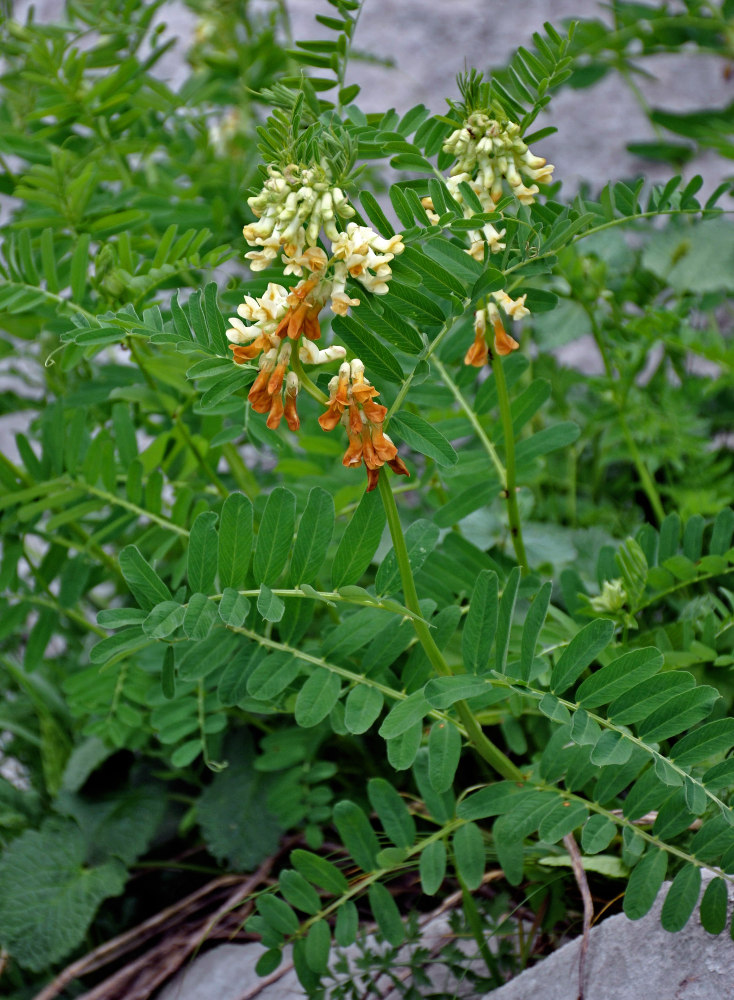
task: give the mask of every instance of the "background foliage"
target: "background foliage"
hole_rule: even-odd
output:
[[[247,926],[267,946],[261,970],[276,966],[284,940],[294,938],[299,977],[315,995],[334,941],[346,946],[372,917],[391,946],[407,933],[392,888],[406,880],[427,898],[460,886],[470,928],[496,927],[498,915],[471,909],[488,864],[500,866],[513,900],[531,899],[540,928],[559,922],[557,874],[571,865],[563,837],[575,832],[589,877],[603,876],[632,919],[647,913],[666,875],[673,878],[662,915],[669,930],[682,928],[698,903],[701,865],[716,870],[699,909],[706,930],[722,931],[734,849],[729,798],[734,779],[730,668],[734,660],[731,284],[734,244],[728,183],[701,203],[698,180],[656,187],[618,181],[568,200],[557,185],[531,207],[500,201],[507,248],[483,264],[463,253],[470,224],[440,179],[449,164],[441,144],[460,118],[455,108],[364,116],[345,77],[359,4],[333,0],[328,40],[279,46],[288,30],[280,4],[256,14],[245,2],[203,6],[185,82],[174,92],[153,74],[168,44],[157,25],[164,4],[131,1],[114,12],[100,1],[69,4],[63,26],[3,20],[0,191],[10,198],[0,260],[0,356],[12,381],[0,407],[28,418],[14,457],[0,455],[2,752],[9,767],[0,779],[0,934],[10,995],[29,998],[65,962],[146,916],[144,895],[177,898],[186,879],[254,870],[291,835],[294,848],[279,866],[277,891],[261,892]],[[369,297],[331,328],[379,386],[412,478],[394,487],[419,603],[412,607],[380,492],[366,494],[360,474],[341,468],[342,443],[313,429],[319,406],[305,399],[302,434],[271,433],[245,403],[249,372],[231,365],[223,318],[270,279],[241,267],[247,191],[258,186],[258,151],[278,138],[277,120],[258,130],[273,105],[287,117],[305,67],[303,124],[343,129],[363,167],[349,194],[366,222],[407,242],[385,299]],[[629,72],[628,53],[691,44],[720,55],[730,53],[732,6],[688,3],[685,16],[648,8],[643,32],[637,5],[616,3],[614,33],[584,21],[573,34],[549,27],[492,78],[490,95],[527,127],[559,86],[590,86],[607,71]],[[500,287],[528,297],[522,351],[504,362],[529,575],[519,573],[499,473],[509,456],[496,375],[461,366],[477,301]],[[655,119],[686,142],[730,152],[723,115]],[[523,775],[504,781],[471,752],[463,704]],[[559,365],[555,349],[591,337],[600,362],[598,375]],[[452,674],[437,677],[414,623],[426,623]],[[681,163],[689,154],[666,142],[647,152]],[[379,200],[381,162],[389,162],[399,178]],[[429,194],[440,220],[432,224],[420,201]]]

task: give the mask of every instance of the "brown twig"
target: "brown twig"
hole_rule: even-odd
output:
[[[563,842],[569,854],[574,874],[583,902],[583,932],[579,957],[579,983],[578,1000],[584,1000],[585,964],[589,941],[589,936],[594,914],[593,903],[579,849],[572,832],[563,837]]]
[[[241,876],[227,875],[213,880],[183,899],[156,914],[137,926],[106,942],[65,968],[62,972],[37,995],[33,1000],[52,1000],[72,980],[106,965],[137,947],[142,942],[155,934],[163,931],[174,919],[187,912],[194,912],[200,907],[196,904],[204,905],[206,898],[223,887],[241,882]]]

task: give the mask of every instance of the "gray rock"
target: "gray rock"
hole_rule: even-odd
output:
[[[591,931],[585,969],[585,1000],[726,1000],[734,995],[734,947],[727,931],[715,938],[703,930],[695,914],[683,931],[671,935],[660,926],[660,912],[670,883],[665,883],[652,910],[640,921],[632,921],[622,914],[609,918]],[[302,1000],[305,996],[287,957],[280,970],[261,981],[253,970],[262,949],[258,944],[223,945],[199,957],[166,987],[155,1000],[270,1000]],[[483,1000],[529,1000],[538,996],[546,1000],[577,1000],[579,985],[579,958],[581,941],[579,937],[499,989],[487,994]],[[431,985],[424,992],[440,992],[447,998],[471,996],[470,987],[449,974],[444,966],[432,965],[427,970]],[[421,943],[435,956],[451,930],[445,915],[428,922]],[[354,980],[366,982],[354,963],[360,949],[353,947],[346,952]],[[384,979],[382,997],[386,1000],[399,1000],[401,994]],[[483,971],[471,944],[467,948],[468,961],[477,972]],[[374,939],[367,939],[374,949]]]
[[[256,996],[261,1000],[303,1000],[305,995],[287,958],[279,970],[270,977],[259,977],[254,968],[263,950],[257,942],[242,945],[223,944],[203,954],[181,970],[157,996],[155,1000],[243,1000]]]
[[[722,1000],[734,996],[734,946],[727,931],[714,938],[702,928],[695,913],[684,929],[676,934],[668,933],[660,926],[660,912],[670,883],[665,883],[651,911],[639,921],[631,921],[623,913],[610,918],[591,930],[586,961],[584,1000]],[[491,994],[491,1000],[527,1000],[536,996],[548,1000],[578,1000],[580,940],[576,939]]]

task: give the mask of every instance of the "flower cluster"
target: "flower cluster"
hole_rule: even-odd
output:
[[[474,325],[475,335],[474,340],[465,357],[465,364],[480,368],[489,360],[489,351],[486,338],[487,325],[491,326],[494,337],[494,352],[504,357],[520,347],[518,342],[506,332],[498,306],[500,306],[506,315],[513,319],[520,319],[530,314],[530,310],[525,306],[525,294],[514,300],[505,291],[491,292],[492,301],[488,302],[486,306],[476,311]]]
[[[452,168],[448,186],[455,198],[462,181],[475,182],[472,186],[479,198],[488,195],[493,204],[502,197],[503,178],[507,180],[514,194],[522,204],[531,205],[539,191],[537,184],[549,182],[554,168],[544,158],[533,155],[520,136],[520,125],[509,121],[501,122],[478,110],[469,115],[463,126],[452,133],[443,145],[443,150],[454,155],[458,159]],[[533,182],[529,188],[524,182],[523,175]]]
[[[392,274],[390,262],[405,249],[400,234],[386,239],[368,227],[349,221],[343,229],[337,229],[336,218],[347,219],[355,213],[341,190],[331,185],[330,173],[323,165],[307,168],[291,165],[282,171],[270,166],[264,188],[248,202],[258,220],[244,227],[245,240],[256,249],[246,254],[252,270],[263,270],[280,256],[286,272],[302,278],[292,289],[271,282],[262,297],[246,296],[226,330],[235,363],[244,364],[258,360],[258,373],[247,397],[255,412],[268,413],[266,425],[275,430],[283,417],[292,431],[301,426],[295,401],[301,385],[297,372],[290,369],[291,363],[318,365],[345,358],[345,348],[336,345],[320,350],[314,342],[321,338],[319,315],[328,301],[334,314],[344,315],[361,301],[347,293],[347,281],[351,277],[372,294],[385,295]],[[344,363],[330,384],[331,398],[319,422],[324,430],[331,430],[341,421],[349,433],[349,446],[343,462],[347,466],[365,464],[368,474],[368,490],[375,489],[380,468],[387,462],[398,474],[409,474],[394,445],[382,428],[387,409],[374,401],[377,391],[365,377],[363,363],[356,358],[351,364]],[[322,230],[331,243],[330,256],[318,243]],[[310,392],[318,397],[318,390],[306,380]]]
[[[248,327],[237,317],[229,318],[230,327],[226,332],[236,364],[245,364],[259,356],[259,371],[247,397],[255,412],[268,413],[267,426],[276,430],[283,415],[290,429],[296,431],[300,425],[296,407],[296,397],[300,387],[297,374],[289,369],[293,348],[297,345],[299,359],[306,364],[321,364],[343,358],[347,351],[336,345],[320,351],[313,342],[321,337],[318,315],[325,301],[319,278],[310,278],[289,290],[276,283],[270,283],[264,296],[257,298],[248,295],[238,309],[239,316],[252,322]]]
[[[338,374],[329,383],[330,397],[327,410],[319,418],[319,423],[324,431],[331,431],[340,423],[347,429],[349,444],[343,458],[344,467],[357,467],[364,461],[368,480],[367,493],[377,486],[380,468],[387,463],[397,474],[409,476],[408,469],[398,455],[396,446],[383,430],[383,424],[387,411],[386,407],[374,401],[379,391],[364,377],[364,366],[360,359],[355,359],[350,363],[342,363]]]
[[[290,266],[290,273],[301,274],[300,270],[304,265],[301,261],[307,248],[316,247],[322,227],[330,241],[338,240],[339,232],[335,223],[336,218],[349,219],[356,213],[342,190],[332,185],[330,172],[327,166],[321,164],[305,167],[290,163],[282,172],[272,165],[267,168],[269,177],[259,193],[248,199],[248,204],[258,220],[243,227],[243,233],[248,245],[261,248],[245,254],[253,271],[265,269],[282,250],[282,262]]]

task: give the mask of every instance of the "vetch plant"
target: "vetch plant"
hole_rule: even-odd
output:
[[[131,92],[113,99],[94,74],[110,55],[95,49],[88,68],[69,51],[59,81],[35,80],[41,109],[54,108],[54,89],[78,78],[95,135],[119,137],[112,158],[58,110],[38,118],[17,98],[7,134],[23,175],[3,174],[17,201],[4,234],[0,295],[6,359],[24,352],[35,384],[11,399],[31,420],[0,464],[3,546],[2,675],[8,696],[0,728],[23,781],[0,780],[0,938],[14,995],[22,996],[104,928],[146,918],[136,885],[172,865],[192,879],[228,871],[260,873],[230,910],[265,947],[258,970],[272,973],[290,941],[299,978],[311,997],[325,988],[332,943],[348,948],[371,920],[393,950],[407,935],[398,887],[422,910],[454,891],[494,986],[504,979],[474,895],[497,887],[515,902],[532,897],[534,935],[558,922],[559,871],[618,897],[633,920],[647,913],[668,875],[663,926],[678,931],[695,912],[710,934],[724,930],[734,851],[731,692],[734,469],[720,431],[733,387],[727,324],[731,271],[704,264],[709,240],[734,247],[723,187],[701,206],[696,182],[620,183],[565,199],[532,123],[582,60],[574,34],[547,27],[496,76],[466,72],[446,113],[363,114],[345,77],[360,5],[332,0],[333,16],[319,18],[335,37],[295,45],[288,77],[261,81],[272,114],[257,126],[261,167],[244,139],[232,173],[207,125],[226,65],[232,88],[244,86],[228,42],[209,75],[183,85],[188,116],[163,114],[180,103],[130,54]],[[592,377],[560,365],[554,350],[566,330],[591,335],[604,371]],[[178,212],[229,235],[233,213],[245,242],[203,251],[209,235],[179,232]],[[69,41],[63,30],[28,27],[16,61]],[[384,160],[399,177],[380,201],[371,188]],[[716,373],[699,376],[685,368],[687,352],[717,363]],[[49,987],[85,975],[81,957]],[[226,195],[212,196],[207,177],[216,168]],[[657,368],[644,386],[639,380],[654,346]],[[689,485],[693,457],[701,470],[698,494]],[[703,866],[715,873],[699,901]],[[144,30],[131,7],[127,32]]]

